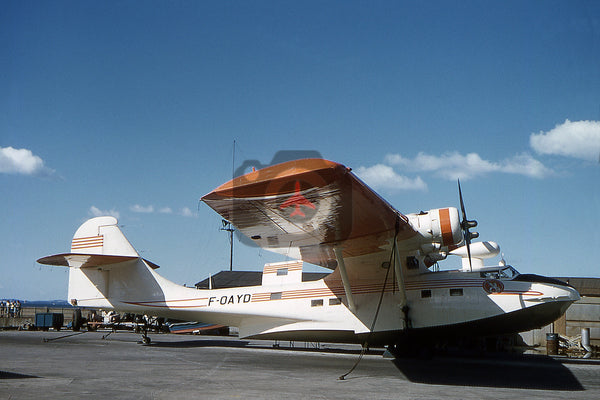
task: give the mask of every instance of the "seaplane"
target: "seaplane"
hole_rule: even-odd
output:
[[[69,268],[68,299],[73,306],[116,311],[238,327],[240,338],[318,342],[358,343],[367,346],[385,346],[398,352],[417,343],[452,337],[481,337],[521,332],[548,325],[562,315],[571,304],[580,298],[577,290],[562,281],[533,274],[522,274],[503,261],[491,266],[484,266],[484,261],[499,254],[499,246],[493,241],[471,242],[479,234],[470,231],[478,222],[467,219],[459,181],[460,208],[449,207],[403,215],[362,181],[345,165],[322,159],[301,159],[269,166],[237,177],[206,194],[200,199],[259,246],[285,256],[287,261],[267,264],[263,268],[261,285],[235,288],[199,289],[181,286],[157,274],[158,266],[140,256],[121,231],[115,218],[108,216],[93,218],[83,223],[74,233],[70,252],[39,258],[38,263]],[[312,264],[330,271],[323,279],[302,281],[303,264]],[[452,256],[461,258],[460,268],[440,270],[438,263]]]

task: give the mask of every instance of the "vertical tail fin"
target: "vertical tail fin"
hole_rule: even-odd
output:
[[[120,230],[115,217],[105,216],[90,219],[82,224],[77,230],[71,242],[71,253],[54,255],[39,259],[38,263],[69,267],[69,279],[68,298],[73,305],[106,308],[113,307],[110,301],[111,293],[123,296],[125,292],[122,282],[141,282],[143,277],[152,285],[153,279],[148,272],[147,264],[139,258],[139,255]],[[158,266],[150,263],[153,268]]]
[[[111,255],[139,257],[139,255],[120,230],[117,224],[117,219],[110,216],[104,216],[90,219],[80,226],[73,237],[71,245],[71,253],[76,253],[100,255]]]

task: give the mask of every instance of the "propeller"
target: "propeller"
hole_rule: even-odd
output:
[[[470,270],[472,271],[472,264],[470,248],[471,240],[479,237],[479,233],[475,232],[470,232],[469,229],[477,226],[477,220],[468,220],[467,217],[465,208],[461,188],[460,181],[458,178],[458,186],[460,202],[461,209],[462,215],[461,227],[463,232],[463,236],[467,250],[467,254],[469,259]]]

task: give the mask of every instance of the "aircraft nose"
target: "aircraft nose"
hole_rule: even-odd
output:
[[[531,298],[527,301],[538,302],[545,302],[568,303],[570,304],[579,300],[580,296],[579,292],[574,288],[570,286],[564,285],[559,285],[545,283],[538,287],[540,292],[540,296]]]
[[[570,286],[562,286],[560,292],[555,292],[553,296],[552,296],[554,300],[559,301],[566,301],[570,303],[578,301],[581,298],[579,292],[574,288]]]
[[[578,291],[572,287],[568,287],[564,289],[566,290],[568,294],[569,300],[574,302],[580,300],[581,297]]]

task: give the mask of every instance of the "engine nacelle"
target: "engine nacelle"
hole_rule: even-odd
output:
[[[484,267],[483,260],[495,257],[500,253],[500,247],[496,242],[490,241],[485,241],[483,242],[479,242],[471,243],[469,251],[470,249],[471,260],[469,260],[469,255],[466,246],[463,246],[451,251],[449,254],[453,255],[457,255],[461,257],[463,270],[472,270],[479,269]]]
[[[448,208],[434,209],[416,214],[408,214],[407,216],[411,224],[421,237],[421,248],[424,254],[435,253],[445,253],[454,249],[463,241],[463,233],[461,227],[459,213],[457,209],[453,207]]]

